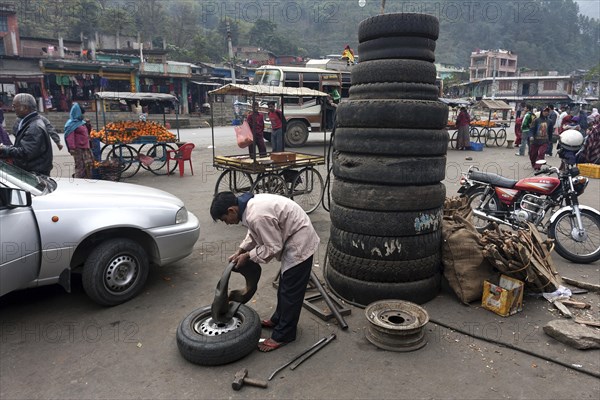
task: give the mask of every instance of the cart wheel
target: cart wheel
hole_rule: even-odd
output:
[[[250,174],[244,172],[233,170],[225,170],[219,177],[215,186],[215,194],[225,191],[230,191],[236,194],[239,193],[248,192],[252,190],[253,180]]]
[[[321,202],[324,190],[324,186],[322,177],[318,171],[312,167],[308,167],[299,171],[292,183],[291,189],[291,198],[298,203],[307,214],[317,209]]]
[[[471,125],[469,132],[469,136],[471,141],[475,141],[478,140],[479,135],[479,131],[476,127],[472,126]]]
[[[167,151],[176,151],[171,145],[163,143],[159,143],[152,146],[145,155],[152,158],[154,160],[147,165],[147,169],[156,175],[166,175],[173,172],[177,167],[177,163],[175,162],[172,163],[170,170],[168,170],[167,165]]]
[[[506,142],[507,138],[507,134],[505,129],[501,128],[497,133],[496,138],[496,144],[498,147],[502,147]]]
[[[139,154],[145,155],[153,145],[153,143],[144,143],[137,149]],[[141,168],[145,170],[149,170],[149,169],[144,163],[140,163]]]
[[[118,144],[113,147],[107,154],[106,159],[110,159],[115,158],[119,160],[121,178],[128,178],[134,176],[140,168],[140,163],[138,157],[138,153],[136,149],[128,145],[122,144]]]
[[[449,141],[451,149],[453,149],[457,148],[457,141],[458,131],[454,131],[451,136]]]
[[[496,143],[496,131],[493,129],[488,129],[484,138],[485,140],[485,145],[486,147],[490,147]]]
[[[269,173],[259,177],[254,183],[252,187],[252,192],[256,194],[262,193],[266,193],[282,195],[287,197],[289,194],[286,182],[282,176],[273,173]]]

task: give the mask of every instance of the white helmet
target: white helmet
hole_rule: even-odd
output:
[[[561,147],[571,151],[578,151],[582,146],[584,142],[584,138],[582,134],[577,130],[573,129],[563,131],[560,135],[560,139],[559,140]]]

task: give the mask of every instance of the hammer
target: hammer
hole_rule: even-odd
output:
[[[248,369],[243,369],[239,371],[235,374],[234,382],[233,380],[232,384],[232,388],[237,391],[241,389],[244,384],[263,388],[267,388],[267,382],[265,381],[247,378],[248,373]]]

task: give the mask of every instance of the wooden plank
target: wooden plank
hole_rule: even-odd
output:
[[[566,277],[563,276],[562,278],[565,283],[584,289],[586,289],[595,292],[600,293],[600,285],[584,282],[579,281]]]
[[[562,303],[568,306],[580,309],[586,309],[591,308],[591,305],[587,303],[583,302],[576,301],[572,300],[561,300]]]
[[[594,320],[586,320],[576,317],[575,319],[574,317],[574,322],[581,324],[597,327],[600,327],[600,321]]]
[[[564,316],[568,318],[572,318],[573,316],[569,309],[560,301],[558,300],[554,300],[556,301],[552,302],[554,305]]]

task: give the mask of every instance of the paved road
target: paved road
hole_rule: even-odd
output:
[[[425,306],[432,320],[426,327],[428,343],[423,349],[409,353],[380,351],[365,340],[364,333],[367,323],[362,309],[352,307],[352,315],[347,318],[350,328],[346,331],[338,330],[335,323],[322,321],[305,310],[301,315],[299,340],[271,354],[255,352],[233,364],[211,368],[192,365],[180,357],[175,340],[176,325],[193,309],[210,303],[227,256],[233,252],[246,231],[240,226],[227,227],[210,219],[208,208],[218,173],[212,166],[211,129],[181,130],[182,139],[197,144],[193,157],[195,175],[158,177],[142,170],[128,182],[161,188],[178,195],[201,220],[202,232],[191,256],[172,265],[151,270],[146,289],[138,298],[117,307],[101,308],[87,299],[76,277],[71,295],[56,286],[16,292],[0,299],[0,399],[75,398],[79,399],[106,398],[133,399],[143,398],[186,399],[339,398],[390,399],[435,398],[494,399],[499,398],[572,399],[597,399],[600,394],[600,380],[578,371],[585,370],[600,374],[600,358],[597,351],[577,351],[546,336],[541,329],[547,321],[560,317],[548,303],[532,295],[525,296],[524,312],[508,318],[502,318],[473,304],[464,307],[447,289]],[[486,148],[483,152],[461,152],[449,150],[445,183],[450,196],[458,189],[459,172],[471,164],[515,178],[530,175],[523,158],[516,157],[511,149]],[[337,339],[295,371],[282,371],[266,390],[247,387],[236,393],[230,388],[235,371],[248,367],[251,377],[266,378],[272,370],[330,332],[338,333]],[[265,265],[258,292],[249,304],[263,317],[270,315],[275,303],[275,290],[270,283],[278,269],[276,264]],[[574,265],[555,255],[554,259],[560,272],[570,277],[595,283],[600,283],[600,264]],[[321,208],[310,216],[323,242],[313,268],[320,275],[330,226],[328,213]],[[216,128],[218,154],[244,153],[236,148],[232,128]],[[584,203],[600,210],[600,180],[593,180],[583,198]],[[67,176],[70,158],[64,151],[55,154],[56,172]],[[599,295],[587,294],[576,297],[593,305],[589,315],[598,317]],[[514,347],[574,366],[569,368],[517,350],[497,345],[493,341],[502,341]],[[302,151],[322,153],[322,141],[314,137]],[[490,341],[484,341],[459,333],[455,329],[474,332]],[[233,289],[243,284],[236,276],[229,286]]]

